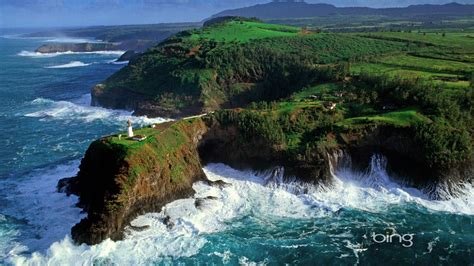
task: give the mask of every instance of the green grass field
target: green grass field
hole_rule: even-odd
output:
[[[338,85],[333,83],[327,83],[329,84],[324,84],[315,86],[308,88],[305,89],[293,94],[291,98],[296,101],[306,100],[311,96],[321,96],[328,95],[328,96],[333,93],[340,88],[339,87]]]
[[[281,25],[265,24],[248,21],[232,21],[224,24],[206,28],[199,32],[191,35],[190,39],[197,40],[204,39],[225,42],[230,42],[235,41],[244,43],[251,40],[276,37],[287,37],[296,36],[301,33],[301,29],[296,27]]]
[[[384,39],[388,39],[396,41],[401,41],[422,44],[439,46],[459,48],[472,52],[474,49],[474,33],[466,32],[446,32],[442,31],[430,32],[425,32],[421,30],[418,32],[380,32],[361,34],[359,35],[371,38]]]
[[[473,33],[459,32],[436,33],[432,32],[425,33],[411,32],[376,32],[378,33],[358,34],[367,38],[388,40],[404,44],[405,51],[395,54],[372,58],[365,62],[357,62],[351,65],[351,73],[357,75],[362,73],[385,74],[392,77],[413,78],[420,78],[439,86],[451,89],[463,89],[469,87],[469,81],[471,76],[474,71],[474,37]]]
[[[389,65],[382,63],[360,63],[358,64],[354,64],[351,68],[351,73],[356,75],[362,73],[383,74],[388,75],[391,77],[400,77],[412,79],[415,78],[421,78],[429,82],[451,89],[461,89],[468,88],[470,84],[463,75],[459,75],[440,72],[424,71],[421,67],[418,71],[416,63],[410,66],[406,67],[399,66],[393,65]]]
[[[380,114],[369,116],[365,116],[350,118],[344,120],[338,123],[339,126],[349,125],[356,124],[365,124],[369,122],[375,122],[384,123],[404,127],[412,125],[417,122],[427,121],[428,119],[420,113],[415,109],[408,109],[404,110],[401,110]]]

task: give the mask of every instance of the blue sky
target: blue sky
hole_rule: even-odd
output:
[[[271,0],[0,0],[0,27],[46,27],[98,25],[127,24],[172,22],[186,22],[199,21],[208,17],[213,14],[226,9],[240,7],[269,2]],[[445,3],[450,2],[454,0],[325,0],[307,0],[312,3],[321,2],[330,3],[339,6],[371,6],[375,7],[388,6],[405,6],[417,3]],[[474,0],[458,0],[458,2],[469,3],[474,3]]]

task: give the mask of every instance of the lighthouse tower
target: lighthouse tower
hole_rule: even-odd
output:
[[[128,137],[131,138],[135,135],[134,134],[133,132],[131,120],[129,118],[128,123]]]

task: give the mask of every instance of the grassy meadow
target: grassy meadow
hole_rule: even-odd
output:
[[[405,50],[393,55],[382,56],[369,59],[363,62],[356,62],[351,65],[351,73],[356,75],[362,73],[382,74],[394,77],[418,78],[448,89],[464,89],[470,87],[470,81],[474,68],[474,33],[468,32],[420,32],[380,32],[364,34],[360,34],[360,36],[397,42],[405,46]]]

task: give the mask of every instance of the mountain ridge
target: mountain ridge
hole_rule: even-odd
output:
[[[376,8],[364,7],[336,7],[335,5],[320,3],[322,4],[314,4],[303,2],[272,2],[265,4],[260,4],[252,6],[235,9],[225,10],[210,17],[213,18],[224,16],[231,16],[254,17],[261,19],[296,18],[336,15],[372,15],[395,16],[408,17],[422,15],[424,16],[429,15],[454,15],[458,16],[463,15],[470,15],[474,13],[474,5],[468,4],[461,4],[454,2],[442,5],[425,4],[423,5],[411,5],[407,7]]]

